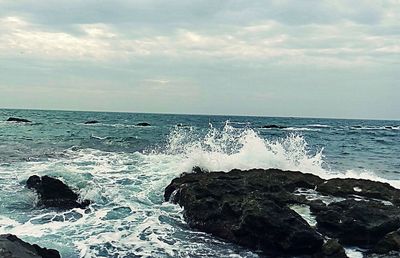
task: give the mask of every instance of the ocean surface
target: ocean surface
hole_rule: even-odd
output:
[[[232,169],[271,168],[309,172],[325,178],[338,177],[350,177],[371,179],[387,182],[400,189],[400,121],[355,120],[257,117],[180,115],[60,111],[19,110],[0,110],[0,233],[12,233],[27,241],[59,250],[64,257],[223,257],[258,257],[257,253],[222,241],[209,235],[191,230],[183,220],[181,207],[163,201],[163,191],[172,179],[196,166],[213,171],[228,171]],[[78,192],[82,198],[95,201],[87,210],[76,209],[64,212],[36,208],[37,196],[23,186],[29,176],[34,174],[58,177]],[[30,119],[32,123],[17,123],[4,121],[10,116]],[[281,129],[261,129],[262,126],[271,124],[286,126]],[[99,124],[85,125],[87,120],[98,120]],[[151,123],[149,127],[135,126],[140,122]]]

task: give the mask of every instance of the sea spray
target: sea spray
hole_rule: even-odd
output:
[[[323,160],[322,149],[316,153],[312,154],[307,150],[307,143],[302,135],[290,133],[286,138],[274,140],[263,139],[254,129],[249,128],[239,129],[233,127],[227,122],[221,131],[211,126],[208,131],[203,137],[193,130],[185,128],[178,128],[172,131],[169,137],[169,143],[166,150],[166,154],[179,156],[182,161],[182,171],[189,171],[194,166],[199,166],[210,171],[229,171],[233,169],[270,168],[278,168],[286,170],[298,170],[312,172],[318,174],[327,173],[323,166]]]

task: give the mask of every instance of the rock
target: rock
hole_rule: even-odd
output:
[[[287,128],[286,126],[274,125],[276,124],[272,124],[270,125],[265,125],[261,128],[268,129],[282,129]]]
[[[321,211],[317,214],[318,230],[322,233],[328,236],[337,238],[342,244],[353,245],[366,248],[370,248],[374,245],[389,232],[396,230],[400,227],[400,210],[397,206],[385,205],[380,202],[371,200],[366,201],[346,200],[345,201],[329,204],[326,211]]]
[[[172,196],[173,200],[185,208],[184,216],[190,226],[197,229],[250,248],[259,249],[270,255],[283,254],[312,254],[319,250],[324,242],[321,236],[298,214],[286,206],[274,201],[283,189],[274,187],[274,183],[281,179],[274,177],[276,171],[272,170],[268,174],[261,170],[256,170],[245,172],[236,170],[229,173],[220,172],[188,174],[180,178],[174,179],[165,192],[166,201]],[[297,181],[295,173],[292,184],[303,184]],[[268,177],[259,177],[262,173]],[[271,180],[271,184],[266,184],[267,180]],[[284,172],[278,174],[284,176]]]
[[[399,258],[400,256],[400,252],[392,251],[391,252],[384,254],[367,253],[367,254],[362,257],[364,258]]]
[[[136,126],[152,126],[150,124],[145,122],[141,122],[141,123],[136,124]]]
[[[342,244],[350,245],[365,248],[372,248],[387,234],[398,229],[400,225],[400,190],[384,183],[358,179],[335,179],[325,180],[311,174],[290,171],[253,169],[248,171],[234,170],[227,172],[208,172],[199,167],[193,167],[194,173],[187,173],[173,180],[165,189],[164,198],[184,207],[184,217],[190,227],[209,233],[234,243],[256,249],[261,249],[265,254],[274,256],[283,255],[311,255],[317,257],[329,257],[328,253],[335,257],[344,257],[339,244],[328,240],[323,247],[323,238],[335,238]],[[307,206],[317,222],[315,227],[311,227],[301,216],[291,209],[295,205]]]
[[[194,166],[192,169],[192,172],[195,173],[205,173],[209,172],[208,170],[204,169],[203,168],[198,166]]]
[[[29,177],[26,183],[27,188],[35,190],[40,197],[39,204],[48,207],[63,209],[63,210],[75,208],[85,208],[90,204],[90,200],[85,200],[81,202],[78,201],[78,194],[74,193],[70,188],[61,181],[57,179],[47,176],[40,177],[36,175]]]
[[[25,123],[31,123],[31,121],[26,119],[13,117],[11,117],[7,119],[8,122],[12,122]]]
[[[96,120],[89,120],[91,121],[87,121],[83,124],[96,124],[100,122]]]
[[[384,254],[388,253],[392,251],[400,251],[400,234],[399,230],[397,230],[389,233],[382,238],[375,246],[372,251],[372,252],[380,254]]]
[[[322,193],[336,196],[340,197],[359,196],[369,198],[373,198],[388,201],[396,205],[400,205],[400,190],[393,187],[386,183],[371,181],[372,180],[355,179],[349,178],[343,179],[335,178],[326,181],[322,184],[318,185],[318,191]]]
[[[348,258],[342,245],[341,246],[337,239],[329,239],[328,241],[324,243],[322,247],[320,252],[313,256],[313,258]]]
[[[61,257],[58,251],[51,249],[43,248],[35,244],[32,245],[28,243],[23,241],[14,235],[8,234],[0,235],[0,257],[9,258],[59,258]]]

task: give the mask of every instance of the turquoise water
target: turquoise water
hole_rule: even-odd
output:
[[[210,170],[228,171],[234,168],[279,168],[309,172],[326,178],[335,177],[354,177],[385,181],[399,188],[400,170],[400,121],[345,120],[325,119],[174,115],[23,110],[0,110],[0,233],[13,233],[28,241],[59,250],[64,257],[175,257],[180,256],[257,257],[256,253],[234,245],[225,243],[206,234],[189,230],[182,217],[182,210],[177,206],[163,202],[163,190],[173,178],[197,165]],[[35,206],[37,199],[35,194],[24,188],[25,180],[32,174],[56,176],[61,179],[81,194],[82,198],[94,200],[93,204],[86,210],[75,209],[67,212],[58,212],[48,209],[39,209]],[[29,119],[33,123],[27,124],[4,122],[10,116]],[[261,129],[269,123],[287,127],[282,129]],[[135,126],[140,122],[147,122],[152,125],[148,127]],[[98,120],[99,124],[85,125],[87,120]]]

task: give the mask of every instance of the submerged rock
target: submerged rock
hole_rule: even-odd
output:
[[[96,124],[100,122],[96,120],[89,120],[91,121],[87,121],[83,124]]]
[[[13,117],[11,117],[7,119],[8,122],[12,122],[25,123],[31,123],[31,121],[26,119]]]
[[[28,243],[23,241],[14,235],[8,234],[0,235],[0,257],[9,258],[59,258],[61,257],[58,251],[51,249],[43,248],[35,244],[32,245]]]
[[[340,244],[367,248],[371,248],[384,238],[386,234],[396,230],[400,227],[400,191],[387,184],[368,180],[354,179],[337,179],[325,180],[311,174],[290,171],[253,169],[247,171],[233,170],[227,173],[223,172],[214,172],[208,173],[199,169],[194,169],[195,173],[184,174],[179,178],[174,179],[165,190],[165,199],[181,205],[184,209],[184,216],[190,227],[209,233],[235,243],[248,247],[261,250],[268,255],[311,255],[315,257],[346,257]],[[316,222],[311,227],[303,217],[290,208],[294,205],[308,207]],[[323,246],[323,238],[336,238],[339,242],[328,241]]]
[[[46,207],[50,207],[62,209],[83,208],[87,207],[91,202],[88,200],[81,201],[83,202],[78,201],[79,196],[68,187],[68,186],[58,179],[47,176],[40,177],[36,175],[29,177],[26,183],[27,188],[35,190],[39,196],[39,205],[42,205]]]
[[[151,124],[144,122],[140,122],[142,123],[137,123],[136,126],[151,126]]]
[[[262,128],[267,129],[282,129],[287,128],[286,126],[282,126],[273,124],[269,125],[266,125],[262,126]]]

